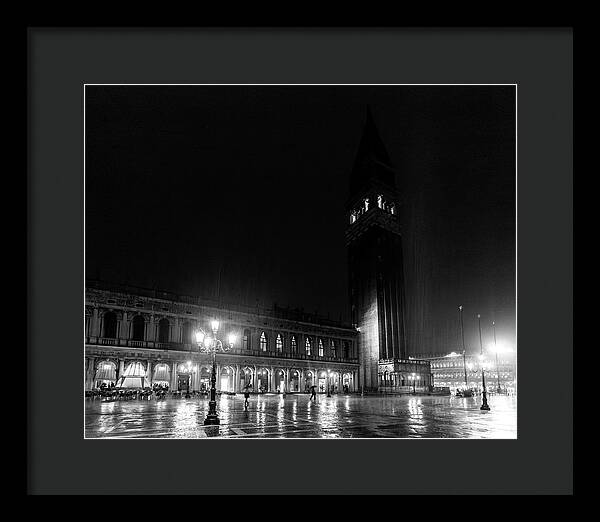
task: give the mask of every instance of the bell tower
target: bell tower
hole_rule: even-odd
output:
[[[399,204],[394,169],[376,127],[371,111],[368,106],[366,120],[350,178],[350,196],[346,204],[347,218],[346,243],[348,248],[350,301],[352,321],[359,331],[358,344],[360,371],[360,381],[366,390],[374,390],[379,386],[378,365],[380,360],[406,359],[407,353],[404,314],[405,303],[402,248],[399,218]]]

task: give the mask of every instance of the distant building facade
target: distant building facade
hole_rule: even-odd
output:
[[[239,392],[249,385],[256,391],[306,392],[314,384],[319,392],[325,393],[329,384],[331,392],[357,391],[359,367],[355,329],[350,326],[296,311],[278,308],[267,310],[239,307],[222,307],[202,299],[131,287],[110,285],[95,281],[87,281],[85,301],[85,388],[89,389],[116,382],[123,376],[145,377],[150,386],[159,384],[172,390],[191,391],[209,390],[212,355],[199,352],[193,333],[199,328],[210,333],[210,320],[220,320],[219,337],[225,345],[231,333],[236,339],[230,350],[216,354],[217,390],[224,392]]]
[[[452,357],[439,354],[432,354],[421,358],[430,359],[431,371],[436,386],[449,387],[453,393],[458,389],[471,388],[479,392],[482,392],[482,378],[480,360],[478,355],[468,354],[463,358],[462,354]],[[517,394],[516,365],[515,353],[503,353],[498,355],[498,362],[497,367],[495,355],[488,355],[485,360],[485,371],[486,389],[493,394],[500,388],[500,393],[513,395]]]

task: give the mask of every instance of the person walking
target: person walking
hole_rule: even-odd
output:
[[[248,409],[250,394],[249,390],[249,386],[247,386],[245,387],[244,396],[245,399],[244,404],[244,409],[246,410]]]
[[[317,396],[316,398],[316,386],[312,385],[314,386],[311,386],[311,395],[309,400],[313,400],[314,399],[316,403]]]

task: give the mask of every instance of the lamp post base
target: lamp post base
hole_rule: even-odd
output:
[[[484,391],[483,396],[483,402],[480,408],[480,410],[482,410],[489,411],[490,409],[489,404],[488,406],[486,394]]]
[[[218,425],[220,424],[220,420],[216,414],[208,414],[204,421],[204,425]]]

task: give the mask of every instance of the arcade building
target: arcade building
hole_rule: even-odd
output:
[[[210,388],[212,355],[200,351],[193,334],[199,329],[210,332],[210,321],[220,321],[219,336],[227,350],[216,354],[217,391],[240,392],[250,385],[253,391],[297,393],[308,392],[313,384],[319,393],[394,392],[427,391],[433,384],[430,362],[409,360],[406,341],[403,261],[398,197],[394,171],[369,109],[359,147],[350,177],[350,195],[346,204],[348,224],[345,236],[348,252],[351,323],[347,324],[304,312],[275,306],[265,309],[230,304],[225,306],[203,298],[90,280],[86,281],[85,304],[85,389],[90,390],[103,384],[142,388],[160,385],[174,391],[204,391]]]

